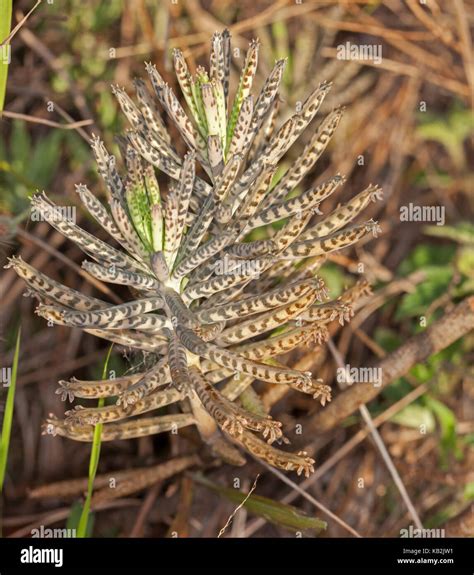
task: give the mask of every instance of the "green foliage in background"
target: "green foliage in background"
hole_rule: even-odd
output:
[[[13,121],[9,141],[0,140],[0,191],[2,211],[14,216],[21,214],[27,215],[30,210],[30,203],[28,199],[35,190],[49,189],[64,157],[69,159],[69,163],[72,168],[85,164],[89,159],[90,154],[86,143],[82,141],[77,134],[55,129],[49,129],[39,142],[33,141],[31,134],[24,121]]]
[[[464,222],[451,226],[425,226],[424,234],[451,241],[444,244],[418,244],[401,263],[397,271],[398,276],[405,277],[416,271],[424,271],[426,278],[398,300],[394,314],[395,323],[402,322],[405,330],[408,326],[409,336],[424,331],[429,324],[444,311],[443,302],[426,320],[426,324],[419,320],[425,317],[431,305],[441,301],[447,293],[449,302],[474,293],[474,267],[473,262],[474,224]],[[448,405],[456,388],[461,385],[463,376],[469,368],[467,359],[472,350],[472,341],[465,337],[429,358],[423,363],[415,365],[410,372],[411,377],[420,384],[425,383],[429,385],[430,391],[392,417],[391,421],[405,427],[420,429],[422,425],[425,433],[439,433],[440,467],[447,470],[451,457],[463,459],[463,447],[469,444],[469,438],[459,437],[456,431],[457,416]],[[407,339],[395,326],[390,328],[380,326],[375,329],[374,340],[387,352],[393,352]],[[384,405],[380,406],[381,410],[401,399],[413,389],[413,385],[405,378],[400,378],[383,391]],[[410,324],[405,323],[408,318],[412,320]]]
[[[426,141],[433,141],[443,146],[446,150],[457,168],[462,169],[466,164],[466,158],[463,145],[464,142],[474,130],[474,117],[471,110],[462,107],[457,102],[448,112],[442,116],[429,113],[429,112],[418,114],[419,125],[416,131],[417,135],[422,139]]]

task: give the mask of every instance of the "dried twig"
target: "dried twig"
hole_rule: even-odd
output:
[[[474,329],[474,297],[471,296],[458,305],[450,312],[446,314],[423,332],[412,337],[407,342],[385,358],[378,362],[375,367],[380,368],[383,375],[383,381],[379,388],[370,383],[358,383],[340,394],[326,409],[318,413],[311,423],[311,428],[320,432],[328,430],[350,415],[362,405],[372,400],[386,387],[396,379],[405,375],[416,364],[425,360],[430,356],[444,349],[461,337]]]
[[[79,121],[65,124],[66,123],[61,123],[20,113],[4,110],[2,115],[13,119],[18,119],[27,121],[32,123],[36,123],[56,128],[67,130],[75,130],[81,127],[93,124],[93,120],[89,119]]]
[[[10,43],[12,39],[16,34],[22,27],[28,19],[33,13],[40,4],[42,0],[37,0],[36,4],[32,7],[28,13],[24,16],[20,20],[10,33],[7,38],[0,43],[0,46],[6,45]]]
[[[301,482],[300,487],[303,489],[307,489],[327,473],[365,439],[370,433],[368,427],[360,430],[347,441],[330,457],[320,465],[310,477]],[[426,392],[428,389],[428,384],[422,384],[407,395],[392,405],[386,410],[375,418],[372,423],[378,428],[393,416]],[[245,536],[249,537],[252,535],[265,524],[265,520],[261,518],[257,518],[245,529]],[[280,500],[283,504],[289,504],[295,501],[300,494],[296,491],[291,491],[285,497]]]
[[[255,479],[253,484],[250,490],[246,496],[229,517],[226,523],[222,529],[218,532],[217,538],[220,538],[224,533],[228,527],[239,510],[244,506],[246,502],[250,497],[256,488],[258,479],[259,479],[260,475],[258,474]]]
[[[57,509],[51,512],[40,516],[33,522],[21,528],[8,536],[11,538],[17,538],[30,537],[33,529],[36,529],[40,527],[45,527],[65,520],[70,516],[71,510],[70,506],[68,506],[63,508]],[[113,509],[133,507],[138,506],[140,503],[139,499],[131,498],[112,501],[105,501],[98,505],[94,509],[95,512],[104,510]]]
[[[263,461],[259,460],[259,463],[264,466],[281,480],[310,502],[317,508],[340,525],[354,536],[359,538],[363,537],[359,533],[339,517],[336,515],[325,506],[305,491],[302,487],[291,480],[279,471],[271,467]]]
[[[420,518],[411,500],[400,476],[391,458],[366,406],[362,405],[359,410],[385,463],[394,481],[409,512],[418,528],[423,528]],[[328,347],[340,369],[344,367],[344,361],[331,338],[328,341]],[[350,375],[346,374],[347,381],[350,381]]]

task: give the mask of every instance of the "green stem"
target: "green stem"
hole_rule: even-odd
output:
[[[77,531],[77,538],[83,538],[87,536],[87,529],[89,521],[91,502],[93,492],[93,488],[98,466],[100,456],[101,444],[101,438],[103,423],[95,425],[91,455],[89,465],[88,487],[87,494],[79,521]],[[104,366],[102,375],[102,379],[106,379],[109,361],[113,346],[113,343],[109,349]],[[98,407],[103,407],[105,399],[101,397],[98,402]]]
[[[6,470],[13,418],[14,404],[14,397],[15,393],[19,355],[21,332],[21,328],[20,326],[17,336],[13,362],[11,374],[11,378],[8,390],[2,429],[2,434],[0,438],[0,493],[3,493],[3,488]]]

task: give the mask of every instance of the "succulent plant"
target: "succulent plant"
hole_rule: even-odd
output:
[[[98,280],[128,286],[133,299],[117,306],[64,286],[14,256],[9,263],[24,280],[39,303],[36,313],[55,324],[81,328],[85,332],[147,354],[146,369],[119,378],[96,381],[61,381],[57,392],[64,401],[79,398],[117,398],[103,407],[78,407],[66,413],[64,421],[52,416],[46,422],[46,431],[80,441],[92,441],[95,424],[103,423],[102,440],[134,438],[195,424],[204,440],[219,457],[238,466],[246,463],[239,447],[277,467],[309,475],[315,462],[304,452],[292,453],[271,444],[287,443],[281,424],[266,413],[252,385],[257,381],[282,386],[316,397],[324,405],[330,398],[330,388],[311,374],[284,366],[277,357],[309,341],[325,342],[329,322],[349,320],[352,302],[369,289],[361,281],[335,300],[329,300],[323,282],[316,274],[327,254],[347,247],[378,229],[377,222],[350,223],[372,201],[380,197],[380,189],[372,185],[321,219],[318,205],[344,183],[340,174],[300,192],[298,187],[323,153],[343,114],[341,107],[332,111],[315,129],[300,155],[279,180],[275,176],[281,158],[312,122],[331,86],[322,82],[291,117],[278,128],[275,111],[285,60],[278,60],[255,101],[251,93],[256,72],[259,42],[250,43],[232,105],[228,104],[231,60],[230,34],[226,31],[212,37],[209,72],[200,66],[192,76],[180,50],[174,52],[174,66],[189,114],[152,64],[146,66],[154,93],[153,97],[142,80],[136,80],[137,105],[119,86],[112,89],[132,128],[117,139],[126,165],[122,176],[113,157],[98,138],[93,137],[92,148],[107,189],[109,210],[82,184],[76,187],[81,202],[114,242],[115,248],[58,214],[57,206],[42,192],[32,197],[32,208],[94,261],[83,261],[83,268]],[[190,151],[182,159],[175,150],[157,102],[175,125]],[[178,403],[182,412],[142,417],[152,411]],[[160,190],[155,169],[169,176],[169,189]],[[255,239],[251,231],[264,227],[265,239]]]

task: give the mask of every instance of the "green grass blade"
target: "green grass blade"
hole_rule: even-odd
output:
[[[10,33],[12,13],[12,0],[0,0],[0,115],[3,110],[5,97],[8,71],[10,48],[9,44],[1,45]]]
[[[246,494],[235,489],[223,487],[213,483],[200,474],[193,474],[192,478],[197,482],[222,495],[231,501],[236,504],[242,504],[251,513],[264,518],[268,521],[286,529],[301,531],[312,530],[319,532],[327,528],[327,523],[317,518],[309,516],[305,514],[295,507],[278,502],[271,499],[253,494],[243,503],[247,496]]]
[[[11,374],[11,380],[8,390],[2,429],[2,434],[0,438],[0,492],[2,494],[6,470],[13,417],[14,405],[14,399],[16,386],[17,372],[19,357],[20,342],[21,334],[21,328],[20,328],[17,335],[16,343]]]
[[[93,488],[98,466],[100,456],[101,444],[102,424],[97,424],[94,429],[94,433],[89,468],[88,487],[87,494],[77,528],[77,538],[83,538],[88,536],[88,527],[90,519],[90,511]],[[113,343],[109,349],[105,362],[102,375],[102,379],[106,379],[109,361],[113,346]],[[98,404],[99,408],[104,405],[104,398],[100,398]]]
[[[66,522],[66,529],[70,531],[73,537],[75,537],[77,533],[78,526],[83,509],[83,505],[82,501],[78,500],[72,504],[70,510],[69,515]],[[89,516],[87,526],[86,537],[92,537],[94,525],[94,514]]]

